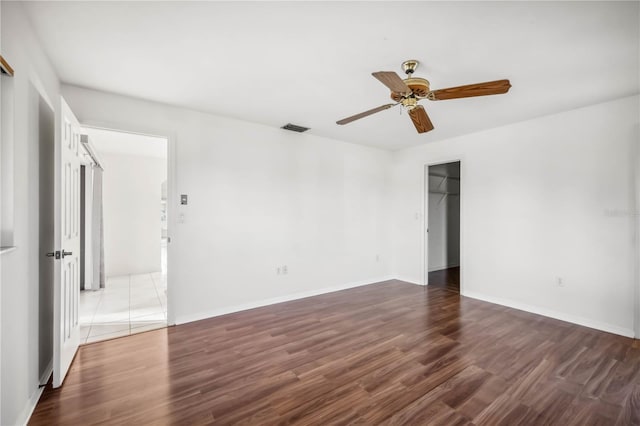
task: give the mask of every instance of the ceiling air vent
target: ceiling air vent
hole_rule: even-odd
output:
[[[285,125],[281,127],[283,129],[300,133],[305,132],[308,130],[309,130],[309,128],[288,123],[288,124]]]

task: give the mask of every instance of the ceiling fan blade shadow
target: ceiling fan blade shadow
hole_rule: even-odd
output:
[[[434,129],[433,125],[423,106],[419,105],[409,111],[410,117],[418,133],[424,133],[430,131]]]
[[[336,122],[339,125],[343,125],[357,120],[368,116],[376,113],[390,108],[398,104],[388,104],[377,107],[346,118],[340,120]]]
[[[500,80],[454,87],[430,91],[427,97],[430,100],[443,100],[490,95],[503,94],[508,92],[511,86],[509,80]]]

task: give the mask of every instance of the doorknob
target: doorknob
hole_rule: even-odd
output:
[[[63,259],[65,256],[69,256],[73,254],[72,252],[67,252],[63,250],[62,249],[61,255]]]

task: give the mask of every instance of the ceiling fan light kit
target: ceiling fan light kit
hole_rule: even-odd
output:
[[[432,101],[501,94],[507,93],[511,85],[509,80],[500,80],[436,90],[431,90],[429,81],[423,78],[412,77],[419,64],[418,60],[407,60],[402,63],[401,67],[407,76],[403,81],[395,72],[389,71],[374,72],[372,75],[391,90],[391,99],[397,103],[384,105],[343,119],[336,122],[340,126],[401,104],[407,111],[418,133],[426,133],[434,128],[423,106],[418,103],[422,98]]]

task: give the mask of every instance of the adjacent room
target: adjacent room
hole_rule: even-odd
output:
[[[1,1],[0,14],[0,425],[175,424],[640,425],[640,2],[582,1],[561,2],[417,1],[309,2],[241,1]]]
[[[92,128],[82,128],[82,134],[86,135],[88,150],[100,165],[83,166],[81,173],[81,211],[81,230],[83,230],[81,251],[82,261],[80,287],[80,342],[88,343],[166,327],[166,281],[167,214],[166,210],[167,178],[167,141],[163,138]]]

